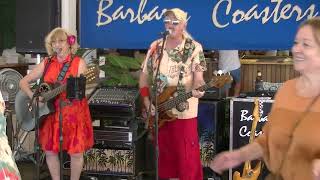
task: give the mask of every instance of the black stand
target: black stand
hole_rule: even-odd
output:
[[[156,180],[160,179],[159,178],[158,166],[159,156],[159,152],[158,135],[159,129],[158,124],[159,120],[158,105],[158,98],[157,94],[158,84],[160,80],[158,76],[159,76],[159,71],[164,51],[164,47],[166,42],[168,33],[163,33],[163,38],[162,45],[159,57],[158,58],[158,62],[156,61],[158,64],[156,71],[155,81],[153,90],[154,90],[153,94],[154,98],[155,114],[154,126],[155,132],[154,136],[155,138],[155,166],[156,174],[155,172]],[[149,99],[151,99],[150,101],[149,114],[151,114],[151,105],[153,104],[152,102],[152,98]]]
[[[32,103],[35,98],[35,121],[36,126],[35,131],[36,136],[35,141],[36,159],[36,175],[35,179],[38,180],[40,179],[40,148],[38,138],[39,140],[40,135],[39,130],[40,126],[39,115],[39,98],[40,94],[39,91],[39,87],[35,92],[31,101]],[[60,111],[59,112],[59,137],[60,145],[59,143],[60,163],[60,180],[63,180],[62,165],[63,158],[62,147],[63,136],[62,131],[62,108],[68,104],[64,103],[66,104],[61,104],[64,102],[61,100],[59,100]]]
[[[37,93],[38,89],[35,94],[36,95],[35,97],[36,101],[35,106],[35,119],[36,123],[35,136],[36,134],[35,142],[36,158],[36,180],[39,180],[40,178],[40,149],[39,140],[40,134],[39,130],[40,126],[39,115],[39,95],[38,91]]]
[[[40,89],[40,85],[35,91],[32,98],[30,102],[29,108],[33,109],[35,120],[35,142],[34,146],[36,154],[36,164],[35,162],[36,173],[34,178],[37,180],[41,179],[40,178],[40,148],[39,141],[40,133],[39,135],[40,122],[39,117],[40,119],[39,110],[39,103]]]
[[[63,107],[68,106],[66,105],[71,105],[71,103],[66,101],[64,101],[60,99],[59,102],[59,109],[60,107],[59,114],[59,156],[60,172],[60,180],[63,180],[63,152],[62,148],[63,144],[63,122],[62,111]]]
[[[64,107],[68,105],[72,105],[72,100],[80,100],[84,98],[85,97],[85,93],[86,79],[82,74],[79,78],[70,76],[67,80],[67,88],[66,86],[67,92],[67,99],[71,100],[69,101],[64,101],[60,99],[59,102],[60,111],[59,112],[59,153],[60,171],[60,180],[63,180],[63,120],[62,111]]]

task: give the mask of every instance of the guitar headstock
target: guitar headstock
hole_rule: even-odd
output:
[[[213,87],[220,88],[224,86],[225,84],[230,83],[234,80],[233,79],[229,72],[227,73],[223,73],[220,69],[219,71],[215,71],[214,74],[214,75],[211,80],[208,84],[209,87]]]
[[[257,98],[255,98],[254,103],[253,115],[255,119],[255,120],[259,120],[260,119],[259,110],[259,99]]]
[[[99,67],[96,65],[91,65],[89,66],[88,66],[87,70],[84,74],[84,75],[86,78],[86,83],[90,83],[99,78]]]

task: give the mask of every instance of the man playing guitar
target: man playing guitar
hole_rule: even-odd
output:
[[[142,66],[142,70],[139,81],[140,91],[144,104],[147,109],[151,108],[151,114],[155,115],[155,108],[151,103],[149,93],[150,85],[157,83],[157,96],[165,95],[166,89],[172,87],[176,86],[176,94],[188,92],[192,91],[192,97],[181,103],[171,110],[172,120],[163,124],[159,130],[158,140],[159,146],[159,175],[160,179],[164,179],[197,180],[202,180],[202,170],[198,137],[197,125],[198,99],[205,93],[195,89],[204,84],[203,73],[206,69],[206,65],[201,45],[197,41],[193,40],[186,30],[187,22],[187,13],[178,8],[174,8],[166,11],[164,15],[164,26],[168,33],[164,47],[163,57],[159,57],[161,53],[162,39],[154,41],[151,45],[146,58]],[[159,74],[156,70],[159,64]],[[154,79],[150,83],[149,79]]]

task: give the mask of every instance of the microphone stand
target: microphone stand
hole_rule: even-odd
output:
[[[63,149],[62,151],[63,145],[63,122],[62,111],[63,107],[68,106],[66,105],[71,105],[71,103],[63,100],[61,99],[59,99],[59,109],[60,107],[59,112],[59,157],[60,173],[60,180],[63,180]]]
[[[33,96],[31,99],[29,107],[30,108],[34,109],[33,113],[34,111],[35,127],[35,136],[34,147],[36,154],[36,161],[35,166],[36,164],[36,170],[35,179],[38,180],[40,179],[40,146],[39,142],[40,134],[40,124],[39,103],[39,97],[41,96],[40,91],[40,86],[43,81],[43,77],[45,73],[47,70],[49,64],[50,64],[52,56],[50,57],[49,58],[49,62],[45,67],[44,72],[41,79],[37,82],[38,86],[34,92]],[[35,99],[35,104],[34,102]],[[19,148],[19,145],[18,146]]]
[[[72,106],[72,101],[75,100],[79,100],[79,101],[85,98],[85,84],[86,80],[84,76],[82,75],[79,77],[75,77],[69,76],[71,77],[67,78],[66,91],[66,98],[70,101],[65,101],[61,99],[59,99],[59,104],[60,108],[59,115],[59,149],[60,169],[60,180],[63,180],[63,149],[62,151],[63,145],[63,122],[62,109],[66,106]],[[70,166],[71,172],[72,170]],[[82,83],[79,82],[82,81]]]
[[[158,98],[157,94],[158,84],[160,82],[159,75],[159,71],[164,51],[164,47],[167,39],[167,33],[163,33],[163,40],[161,49],[160,54],[158,58],[158,63],[156,71],[156,75],[154,81],[152,82],[156,82],[154,84],[154,91],[153,93],[154,97],[155,115],[154,125],[155,129],[155,135],[154,133],[155,139],[155,165],[156,171],[155,176],[156,174],[156,180],[160,179],[159,178],[158,166],[159,156],[159,152],[158,135],[159,129],[158,124],[159,120],[158,107]],[[150,104],[152,104],[152,99],[151,97]],[[151,111],[151,108],[149,108],[149,111]],[[156,62],[157,64],[157,61]]]
[[[35,112],[35,116],[36,124],[37,124],[35,132],[36,136],[35,140],[36,154],[36,179],[39,180],[40,178],[40,153],[39,140],[40,134],[39,130],[40,128],[39,121],[40,123],[39,118],[39,95],[37,92],[36,99]]]
[[[34,146],[36,154],[36,164],[35,162],[36,169],[36,173],[34,178],[37,180],[41,179],[40,178],[40,147],[39,143],[40,131],[39,133],[40,126],[39,121],[40,123],[39,117],[40,119],[39,110],[39,98],[40,94],[39,90],[40,84],[35,91],[31,100],[31,105],[34,109],[33,113],[34,111],[35,125],[35,142]],[[35,103],[34,101],[35,99]]]

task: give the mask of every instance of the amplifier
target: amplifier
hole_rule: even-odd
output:
[[[125,179],[133,179],[141,172],[145,169],[145,140],[146,136],[144,135],[137,139],[137,135],[141,130],[144,126],[138,125],[136,121],[133,125],[129,125],[128,127],[116,126],[106,126],[101,129],[94,129],[94,137],[95,143],[93,147],[84,153],[84,169],[83,167],[84,174],[94,175],[93,176],[97,175],[99,178],[105,176],[122,177]],[[131,178],[125,178],[123,177],[129,177]]]
[[[130,129],[129,127],[125,127],[109,126],[111,127],[106,127],[105,126],[103,130],[94,130],[94,139],[95,143],[94,148],[107,149],[107,148],[112,149],[132,149],[133,133]]]
[[[135,111],[137,110],[136,105],[136,100],[138,99],[139,93],[138,89],[136,88],[114,87],[103,87],[95,90],[95,91],[89,99],[88,101],[90,110],[92,116],[99,117],[116,117],[120,116],[125,117],[131,116],[129,117],[135,116]]]

